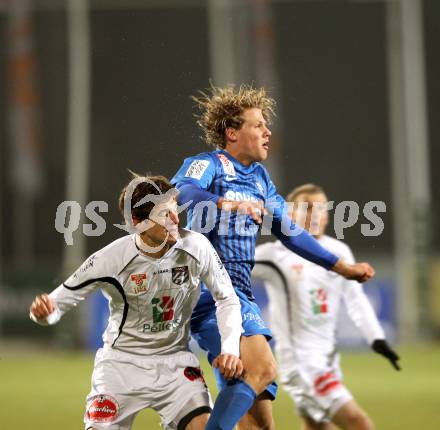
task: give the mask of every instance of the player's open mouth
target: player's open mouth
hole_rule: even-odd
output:
[[[269,149],[269,144],[268,143],[264,143],[263,146],[264,149],[267,150]]]

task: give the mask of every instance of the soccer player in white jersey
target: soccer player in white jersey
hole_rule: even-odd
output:
[[[349,315],[373,349],[387,358],[395,368],[399,370],[397,354],[387,344],[383,330],[360,284],[355,281],[347,280],[332,273],[290,251],[278,241],[258,246],[256,250],[256,264],[252,275],[265,281],[269,300],[269,311],[271,326],[276,342],[275,351],[279,366],[280,381],[295,403],[298,412],[302,419],[304,430],[332,430],[337,426],[344,430],[373,430],[373,423],[359,406],[343,383],[338,354],[335,347],[335,326],[341,302],[345,302]],[[350,248],[342,242],[324,234],[328,222],[327,198],[322,188],[312,184],[305,184],[293,190],[285,199],[293,205],[292,218],[317,238],[321,245],[349,263],[353,263],[354,259]]]
[[[239,354],[239,344],[241,333],[241,321],[240,305],[228,275],[213,247],[203,235],[178,227],[176,191],[165,177],[137,177],[123,191],[120,198],[120,207],[123,212],[125,201],[127,223],[133,222],[139,232],[120,238],[92,255],[62,284],[48,295],[44,294],[36,297],[30,308],[31,319],[42,325],[53,325],[68,311],[99,288],[109,301],[110,313],[108,325],[103,336],[104,346],[96,354],[91,391],[88,396],[84,420],[86,429],[107,430],[127,430],[131,428],[135,416],[141,409],[152,408],[160,414],[164,429],[201,430],[205,428],[211,409],[211,400],[196,357],[188,348],[190,333],[189,322],[200,293],[200,281],[207,285],[216,301],[218,326],[221,334],[222,350],[216,361],[226,378],[240,377],[243,369]]]

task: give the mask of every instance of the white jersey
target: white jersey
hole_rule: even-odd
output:
[[[265,281],[269,300],[269,318],[276,342],[276,354],[279,361],[281,375],[292,372],[292,368],[304,362],[314,361],[314,365],[322,368],[335,352],[335,333],[337,318],[341,302],[345,302],[350,317],[370,344],[376,339],[383,339],[385,336],[371,305],[363,291],[361,284],[355,281],[350,281],[335,273],[306,260],[289,250],[278,241],[261,245],[256,248],[256,264],[252,275]],[[353,263],[354,259],[349,247],[341,241],[324,235],[318,240],[321,245],[348,263]]]
[[[216,302],[216,312],[222,345],[221,353],[229,353],[239,356],[239,344],[242,328],[242,323],[239,300],[235,293],[228,275],[210,242],[201,234],[184,229],[179,229],[180,237],[176,244],[160,259],[149,258],[141,253],[136,245],[136,235],[125,236],[111,243],[88,258],[79,269],[49,295],[55,302],[55,311],[43,321],[38,320],[31,314],[32,319],[41,324],[53,324],[59,321],[62,315],[74,307],[91,293],[100,288],[109,302],[110,315],[108,325],[103,335],[104,345],[111,348],[140,355],[163,355],[188,350],[190,331],[189,325],[192,312],[199,298],[201,280],[205,283]]]

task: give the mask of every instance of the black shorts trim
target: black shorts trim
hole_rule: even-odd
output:
[[[178,430],[185,430],[186,427],[192,419],[204,413],[211,413],[212,409],[208,406],[201,406],[188,413],[187,415],[182,418],[178,424],[177,429]]]

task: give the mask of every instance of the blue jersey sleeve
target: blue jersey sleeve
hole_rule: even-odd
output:
[[[184,204],[190,201],[192,202],[189,208],[193,208],[198,202],[205,201],[212,201],[216,204],[221,197],[208,191],[216,175],[216,167],[215,162],[210,153],[203,153],[185,159],[181,167],[170,182],[179,190],[178,204]]]
[[[268,197],[266,201],[266,208],[269,214],[272,218],[272,233],[289,249],[302,257],[327,269],[331,269],[335,265],[339,258],[321,246],[318,241],[314,238],[306,231],[293,223],[288,213],[287,204],[283,197],[278,194],[272,181],[268,178],[269,185],[268,188]]]

